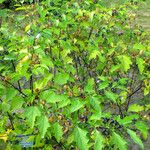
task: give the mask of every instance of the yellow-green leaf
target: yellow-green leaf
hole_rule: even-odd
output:
[[[63,128],[57,121],[53,126],[53,131],[55,139],[56,137],[57,142],[60,142],[62,138],[63,134]]]
[[[89,140],[87,137],[87,131],[84,130],[78,127],[76,127],[74,131],[74,139],[77,145],[80,150],[89,150],[88,142]]]
[[[89,60],[94,59],[98,56],[102,54],[97,50],[95,50],[90,54],[89,59]]]
[[[122,55],[118,56],[118,57],[121,64],[120,65],[121,70],[125,72],[127,72],[130,68],[131,63],[132,64],[131,58],[129,56],[125,55]]]
[[[143,73],[145,66],[145,61],[141,58],[137,58],[136,60],[136,64],[138,65],[138,67],[141,75]]]
[[[38,123],[38,128],[42,138],[44,138],[45,135],[49,126],[50,126],[49,123],[48,118],[45,116],[41,116],[38,118],[38,122],[37,125]]]
[[[102,150],[104,146],[104,139],[102,135],[101,135],[99,131],[96,130],[94,135],[95,137],[94,150]]]
[[[127,142],[118,134],[114,132],[113,131],[112,141],[119,150],[127,150]]]
[[[144,107],[136,104],[133,104],[129,106],[128,111],[129,112],[139,112],[144,110]]]
[[[127,129],[127,131],[133,141],[138,144],[141,148],[142,149],[144,149],[144,146],[141,140],[136,134],[135,132],[129,129]]]
[[[39,109],[37,108],[39,107],[33,106],[29,106],[31,107],[26,107],[25,112],[24,114],[27,120],[30,127],[33,128],[35,123],[36,117],[41,115],[41,113]]]
[[[30,24],[25,27],[25,32],[29,31],[30,29]]]

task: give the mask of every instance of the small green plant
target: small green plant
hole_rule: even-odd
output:
[[[141,150],[145,148],[140,137],[147,139],[149,127],[146,123],[147,120],[146,113],[150,108],[149,101],[146,99],[150,90],[149,78],[150,79],[149,65],[150,47],[141,28],[132,25],[135,16],[131,10],[137,7],[131,2],[126,2],[119,6],[115,6],[108,8],[103,5],[101,1],[85,0],[84,1],[66,0],[62,1],[58,0],[53,1],[47,0],[33,6],[27,6],[28,10],[16,17],[12,16],[15,23],[12,30],[8,22],[7,13],[3,19],[0,31],[1,36],[0,43],[0,133],[0,139],[7,141],[8,145],[7,147],[13,149],[19,148],[22,142],[20,137],[26,136],[26,140],[34,147],[48,149],[74,149],[86,150],[91,149],[97,150],[106,149],[127,150],[131,139],[140,146]],[[15,9],[19,12],[23,8],[22,6]],[[12,13],[8,13],[11,19]],[[29,19],[29,24],[25,21]],[[24,22],[24,27],[20,26]],[[136,94],[140,92],[140,97]]]

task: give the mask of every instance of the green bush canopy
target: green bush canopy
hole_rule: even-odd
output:
[[[91,149],[96,150],[106,149],[121,150],[128,150],[134,141],[142,149],[144,149],[142,139],[147,139],[148,134],[147,113],[150,108],[148,97],[150,90],[150,67],[149,63],[150,57],[150,45],[145,31],[134,23],[135,16],[134,11],[137,7],[137,1],[125,1],[121,5],[117,4],[107,7],[99,0],[57,0],[53,1],[47,0],[34,4],[32,0],[26,1],[14,1],[10,9],[1,9],[0,14],[1,18],[0,39],[0,140],[7,142],[7,149],[21,149],[21,147],[32,147],[47,150],[55,149],[68,150],[87,150]],[[3,6],[4,1],[0,0],[0,2]]]

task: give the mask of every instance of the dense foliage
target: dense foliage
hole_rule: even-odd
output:
[[[141,28],[134,25],[134,14],[132,10],[137,8],[136,3],[127,1],[121,5],[108,8],[103,5],[101,1],[86,0],[82,1],[70,0],[56,0],[53,2],[49,0],[45,0],[38,4],[30,5],[16,5],[14,10],[1,10],[0,14],[2,18],[0,32],[1,36],[0,41],[0,130],[0,138],[8,142],[7,149],[15,149],[20,147],[20,145],[48,149],[76,149],[85,150],[92,149],[96,150],[107,149],[126,150],[131,143],[131,139],[140,146],[144,150],[144,146],[141,139],[147,139],[148,131],[146,112],[150,109],[150,105],[147,97],[150,90],[150,85],[149,81],[150,77],[150,67],[148,63],[150,56],[150,46],[144,32]],[[18,13],[14,16],[11,11]],[[9,19],[14,25],[10,26]],[[26,141],[22,141],[25,135]],[[23,9],[24,13],[20,13]]]

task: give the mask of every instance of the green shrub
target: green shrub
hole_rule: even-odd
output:
[[[66,1],[54,1],[46,0],[39,5],[35,5],[34,8],[24,7],[17,8],[18,12],[21,10],[28,9],[24,14],[18,14],[16,18],[10,13],[7,15],[14,20],[13,26],[10,25],[6,15],[3,21],[1,28],[0,51],[0,111],[1,112],[0,129],[1,135],[7,138],[0,138],[8,141],[8,146],[15,149],[20,146],[19,143],[24,135],[27,135],[27,142],[33,142],[33,147],[48,149],[76,149],[85,150],[92,149],[96,150],[105,149],[118,149],[123,150],[128,149],[129,137],[143,149],[144,149],[140,136],[146,140],[148,131],[145,114],[150,107],[147,97],[150,90],[149,77],[149,65],[150,47],[143,31],[132,24],[134,20],[134,15],[132,11],[136,6],[128,2],[121,5],[109,8],[103,7],[99,1],[87,0],[77,2],[76,0]],[[23,22],[25,27],[21,27]],[[29,24],[26,20],[30,20]],[[140,92],[140,96],[136,93]]]

